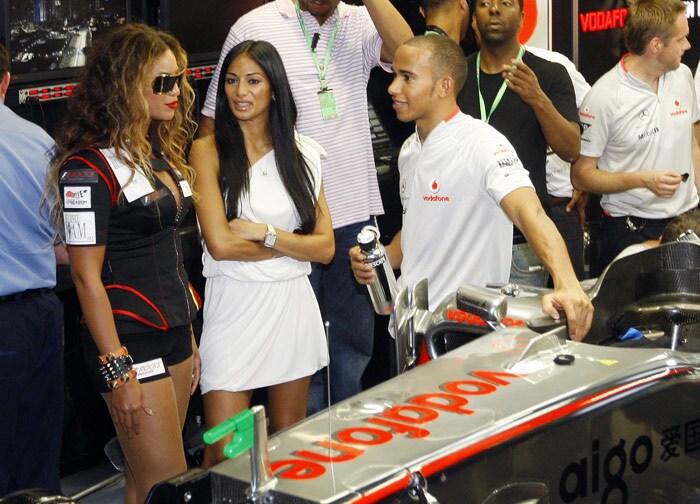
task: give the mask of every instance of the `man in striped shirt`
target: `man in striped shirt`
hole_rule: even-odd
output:
[[[335,230],[336,258],[328,266],[315,265],[311,278],[324,317],[329,320],[330,380],[330,402],[334,403],[361,391],[361,377],[372,354],[374,317],[366,289],[354,282],[346,250],[355,244],[359,230],[383,212],[370,136],[366,89],[371,69],[380,64],[388,71],[396,48],[412,36],[409,26],[388,0],[363,0],[364,6],[352,6],[338,0],[275,0],[255,9],[238,19],[231,29],[222,49],[219,64],[208,91],[200,124],[200,136],[212,132],[220,63],[232,47],[244,40],[267,40],[275,46],[282,56],[299,113],[297,129],[320,143],[328,155],[323,161],[323,184]],[[314,377],[309,400],[309,413],[318,411],[327,405],[325,373]]]

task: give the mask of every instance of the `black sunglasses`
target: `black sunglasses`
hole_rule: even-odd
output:
[[[176,84],[179,84],[185,72],[176,75],[164,74],[160,74],[155,77],[151,85],[152,92],[158,95],[167,94],[171,92]]]

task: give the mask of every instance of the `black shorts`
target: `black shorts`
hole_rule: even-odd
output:
[[[168,367],[182,362],[192,356],[191,326],[187,325],[162,331],[158,330],[132,334],[119,335],[121,344],[127,348],[134,362],[134,369],[138,370],[140,383],[144,383],[170,377]],[[100,353],[85,325],[83,325],[81,333],[86,370],[94,386],[98,392],[103,393],[110,391],[99,369],[98,357]]]

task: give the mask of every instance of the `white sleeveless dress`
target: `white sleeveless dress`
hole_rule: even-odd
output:
[[[206,278],[203,331],[199,349],[202,361],[201,388],[203,394],[212,390],[244,391],[286,382],[311,375],[329,363],[328,350],[320,311],[308,278],[311,268],[310,263],[284,257],[261,261],[216,261],[204,246],[203,261],[203,273]],[[272,224],[275,228],[293,232],[299,225],[298,215],[283,185],[278,173],[273,150],[250,168],[250,189],[239,204],[241,218],[255,222]],[[319,193],[321,184],[321,156],[325,154],[319,144],[299,134],[296,140],[313,174],[316,197]]]

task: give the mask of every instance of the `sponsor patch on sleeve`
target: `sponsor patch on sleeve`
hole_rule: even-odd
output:
[[[498,159],[497,158],[497,163],[500,168],[507,168],[516,165],[520,164],[520,160],[517,156],[505,157],[505,156]]]
[[[493,154],[496,164],[501,172],[505,173],[506,178],[514,170],[522,168],[522,164],[521,161],[514,150],[500,146]]]
[[[94,184],[98,182],[98,174],[96,171],[89,169],[69,169],[61,172],[59,183],[64,184],[71,183],[87,183]]]
[[[87,186],[70,186],[63,188],[64,204],[64,208],[69,209],[91,209],[91,187]]]
[[[66,242],[69,245],[96,245],[96,239],[95,212],[64,212],[64,223]]]

